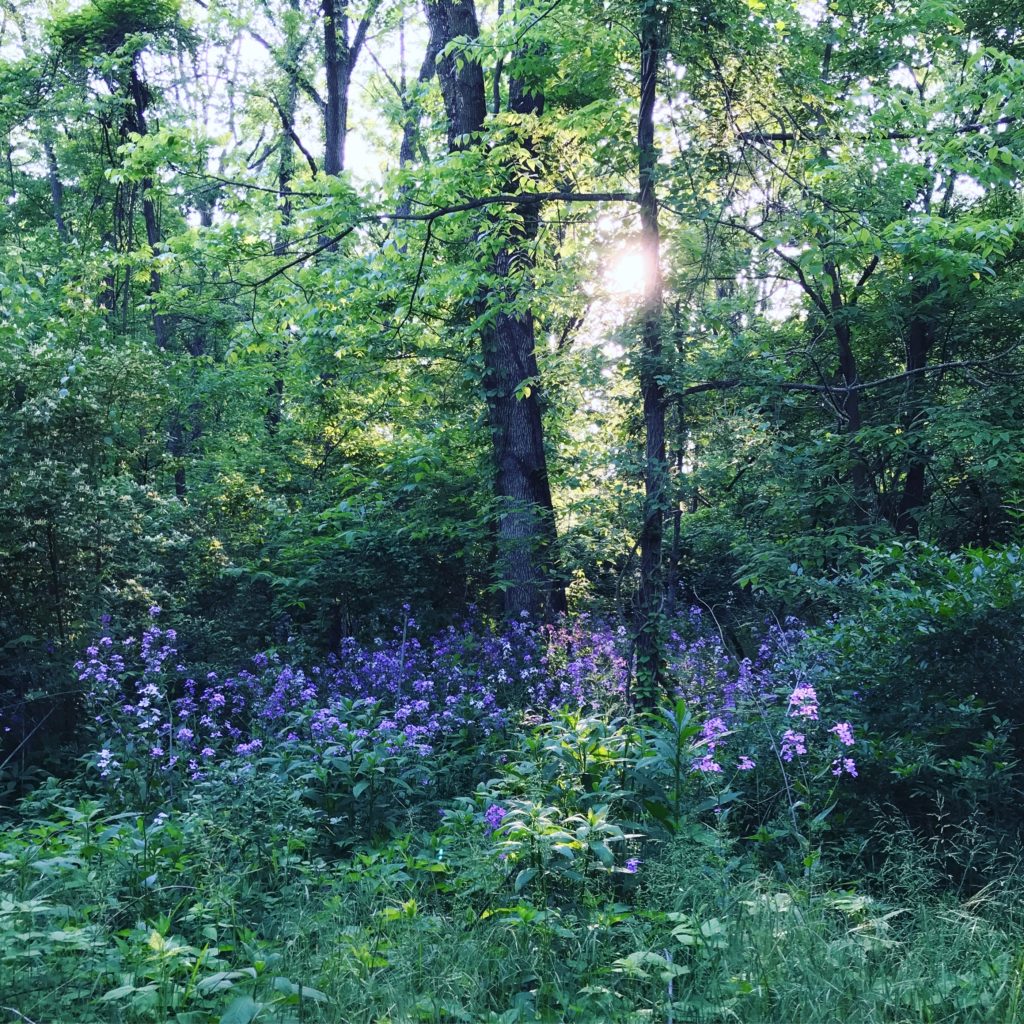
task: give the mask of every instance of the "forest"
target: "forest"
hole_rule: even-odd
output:
[[[1024,22],[1012,0],[37,0],[0,2],[0,1024],[965,1024],[1024,1022]]]

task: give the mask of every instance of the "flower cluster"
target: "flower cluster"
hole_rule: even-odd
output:
[[[94,761],[101,777],[115,782],[123,772],[143,766],[149,773],[174,772],[196,782],[215,764],[262,757],[275,746],[300,743],[338,757],[369,748],[426,759],[444,750],[468,746],[506,729],[522,711],[542,716],[558,707],[601,713],[622,707],[629,684],[630,645],[626,631],[582,617],[538,627],[524,620],[496,629],[472,617],[431,637],[422,637],[415,619],[408,615],[392,636],[365,645],[350,637],[318,665],[299,667],[274,650],[255,654],[244,669],[228,674],[190,669],[179,657],[176,631],[159,626],[160,609],[154,605],[142,635],[118,640],[106,634],[90,646],[77,666],[101,749]],[[760,734],[776,730],[769,746],[784,764],[806,756],[813,736],[840,746],[840,756],[829,755],[834,775],[855,775],[853,727],[846,720],[823,732],[818,692],[799,671],[786,669],[788,656],[805,635],[794,620],[768,628],[755,657],[736,660],[695,607],[669,636],[669,667],[679,695],[703,722],[694,770],[710,777],[727,772],[753,772],[767,752]],[[492,806],[484,817],[490,831],[498,827],[502,809]]]
[[[487,808],[484,814],[485,831],[489,834],[494,832],[500,827],[507,811],[499,805],[493,804]]]
[[[317,666],[299,667],[284,660],[279,652],[257,652],[247,667],[230,675],[193,671],[179,659],[177,633],[159,626],[160,607],[149,608],[150,622],[140,635],[119,640],[105,634],[89,646],[76,668],[104,752],[95,759],[101,778],[113,778],[128,765],[158,772],[177,771],[198,782],[216,761],[255,757],[271,742],[292,743],[300,740],[344,754],[355,743],[381,745],[391,752],[404,749],[426,758],[439,747],[483,738],[506,729],[514,712],[525,707],[596,706],[619,698],[627,683],[624,633],[580,619],[540,628],[522,620],[497,631],[474,618],[422,639],[415,619],[408,617],[391,638],[363,644],[350,637]]]
[[[783,761],[790,762],[797,756],[804,755],[807,753],[805,734],[796,732],[791,729],[787,729],[782,735],[780,749],[780,755]]]
[[[815,721],[819,720],[818,698],[814,687],[806,684],[795,687],[789,697],[789,716],[805,718]]]
[[[690,708],[703,713],[703,723],[692,770],[710,778],[726,771],[752,772],[768,753],[769,759],[789,766],[812,752],[824,752],[831,761],[832,774],[857,776],[855,760],[846,753],[837,759],[828,751],[830,735],[844,748],[855,744],[851,723],[842,721],[826,731],[821,728],[821,702],[817,688],[808,679],[807,670],[819,671],[794,656],[808,636],[801,623],[793,618],[768,626],[753,658],[737,659],[728,652],[717,630],[706,628],[702,611],[696,606],[669,636],[669,668],[677,683],[677,693]]]

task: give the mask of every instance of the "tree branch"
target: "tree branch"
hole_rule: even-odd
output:
[[[587,193],[545,192],[541,193],[504,194],[478,198],[416,214],[402,212],[369,214],[357,218],[338,233],[322,242],[314,248],[296,256],[268,275],[255,282],[248,283],[247,287],[258,288],[268,283],[288,270],[330,248],[363,225],[402,221],[427,223],[428,233],[434,221],[446,216],[497,205],[522,206],[537,205],[546,202],[639,202],[637,193],[625,192]],[[278,190],[263,189],[277,194]]]
[[[767,132],[759,130],[738,132],[738,138],[742,141],[758,143],[775,142],[785,143],[792,142],[839,142],[838,136],[809,132]],[[893,131],[881,133],[854,133],[843,136],[861,141],[876,141],[881,140],[908,141],[947,133],[950,129],[936,128],[919,132]],[[1018,122],[1020,118],[1014,115],[1007,115],[990,122],[974,122],[951,129],[953,135],[971,134]]]
[[[314,178],[317,176],[318,170],[316,161],[303,144],[286,113],[275,97],[269,96],[269,100],[278,113],[283,128],[290,139],[305,158]]]
[[[294,75],[295,81],[299,86],[316,105],[321,114],[326,110],[327,103],[310,80],[299,72],[298,67],[290,68],[285,65],[278,56],[278,51],[267,39],[251,28],[246,27],[245,31],[251,38],[265,48],[272,56],[276,64],[286,73]]]
[[[914,369],[874,380],[850,385],[818,385],[799,382],[752,380],[733,378],[705,381],[687,386],[675,393],[682,398],[704,393],[745,388],[771,388],[786,391],[831,395],[858,392],[900,382],[920,375],[953,370],[968,370],[989,367],[1013,352],[1020,345],[1014,345],[995,356],[985,360],[965,360],[940,363]],[[991,370],[999,376],[1009,378],[1024,377],[1024,371],[1005,371]]]
[[[765,245],[770,246],[772,252],[781,260],[794,271],[802,289],[828,320],[832,321],[833,311],[830,306],[811,284],[797,261],[783,253],[778,247],[774,246],[756,229],[742,223],[723,219],[717,221],[724,226],[739,230],[749,235]],[[664,207],[679,216],[678,212],[668,206]]]
[[[299,265],[309,259],[334,246],[354,231],[359,225],[358,220],[335,235],[327,239],[313,249],[302,254],[280,267],[265,277],[255,282],[247,283],[246,287],[251,287],[255,290],[265,285],[294,267]]]

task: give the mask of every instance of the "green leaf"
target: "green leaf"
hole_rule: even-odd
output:
[[[517,876],[514,883],[514,891],[517,893],[521,892],[537,874],[537,868],[528,868],[520,871]]]
[[[101,997],[101,1001],[111,1001],[124,998],[134,994],[137,990],[135,986],[131,985],[123,985],[107,992]]]
[[[250,995],[245,995],[235,998],[220,1019],[219,1024],[249,1024],[254,1021],[266,1004],[258,1002]]]

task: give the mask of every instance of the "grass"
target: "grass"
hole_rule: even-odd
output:
[[[972,893],[942,882],[940,867],[978,845],[963,829],[938,848],[889,823],[880,867],[857,882],[837,883],[820,861],[812,869],[758,865],[751,851],[702,826],[647,848],[636,875],[584,872],[581,878],[552,874],[544,894],[532,883],[520,889],[493,852],[494,839],[475,831],[410,834],[333,859],[318,849],[316,830],[296,808],[257,787],[263,810],[202,804],[157,817],[109,816],[98,802],[65,803],[68,793],[54,786],[25,807],[0,838],[0,1005],[9,1019],[62,1024],[247,1024],[251,1022],[357,1024],[477,1021],[611,1022],[868,1024],[1014,1022],[1024,1019],[1024,907],[1020,874],[1011,860],[989,862],[989,882]]]

